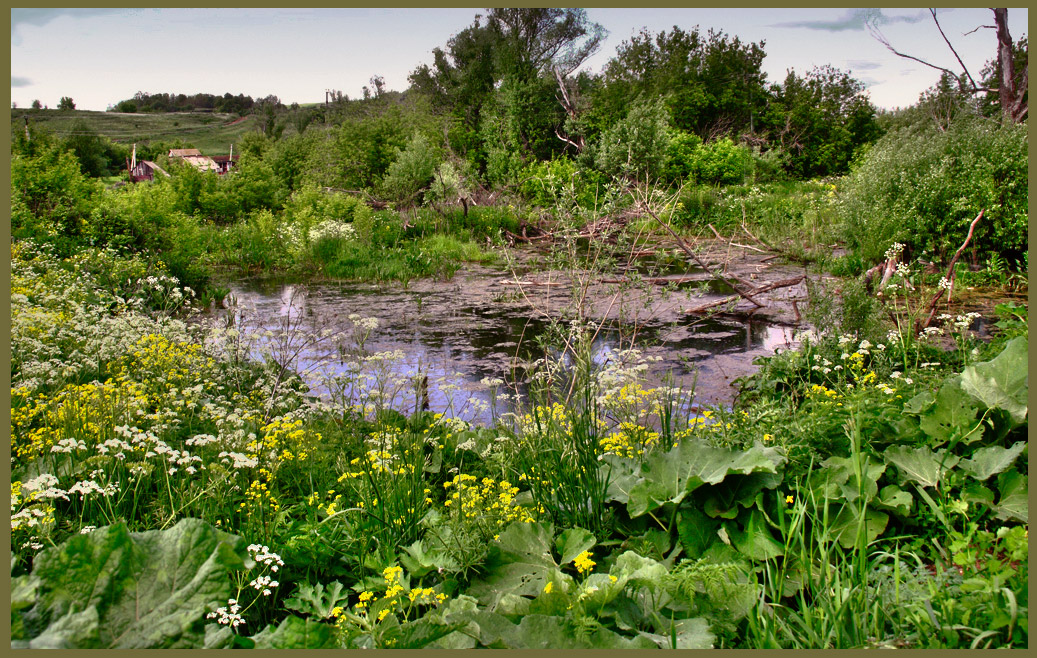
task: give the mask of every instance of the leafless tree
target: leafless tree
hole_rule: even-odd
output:
[[[1008,29],[1006,8],[993,8],[994,25],[982,25],[973,30],[984,29],[995,29],[997,36],[997,69],[1000,73],[997,87],[989,87],[978,84],[971,74],[942,28],[937,17],[936,9],[930,8],[934,23],[960,67],[960,72],[928,62],[918,57],[898,51],[881,31],[875,22],[868,23],[868,29],[872,36],[897,56],[915,61],[934,69],[945,72],[958,81],[961,92],[968,95],[983,93],[997,93],[1004,120],[1020,123],[1027,117],[1028,109],[1027,93],[1028,64],[1018,77],[1015,68],[1013,46],[1014,44]]]

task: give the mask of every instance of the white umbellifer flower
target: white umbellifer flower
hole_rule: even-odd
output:
[[[942,290],[951,290],[952,286],[952,283],[946,276],[941,278],[938,284],[938,288]]]
[[[79,534],[87,534],[95,530],[96,530],[96,526],[92,525],[88,525],[81,528]]]
[[[899,371],[895,371],[891,372],[890,377],[892,379],[897,379],[901,377],[901,372]]]

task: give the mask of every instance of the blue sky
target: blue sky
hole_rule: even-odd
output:
[[[11,9],[12,101],[25,108],[35,99],[53,108],[62,96],[72,96],[78,109],[101,110],[140,91],[150,92],[276,95],[285,103],[323,102],[325,89],[334,88],[356,98],[373,75],[382,75],[388,89],[405,90],[409,73],[420,63],[432,63],[432,48],[445,46],[449,37],[472,23],[474,16],[485,9]],[[770,82],[781,82],[790,68],[801,74],[818,65],[829,64],[849,72],[866,84],[873,103],[882,108],[911,105],[939,77],[937,71],[893,55],[866,30],[865,19],[871,17],[895,48],[947,68],[958,69],[927,9],[587,9],[588,17],[608,29],[608,41],[584,67],[599,72],[619,44],[646,28],[655,33],[677,26],[688,30],[698,25],[703,34],[711,27],[752,42],[766,40],[764,67]],[[996,40],[992,29],[964,33],[994,21],[990,9],[942,9],[937,13],[942,27],[975,77],[985,61],[995,57]],[[1028,10],[1009,9],[1009,26],[1014,39],[1028,32]]]

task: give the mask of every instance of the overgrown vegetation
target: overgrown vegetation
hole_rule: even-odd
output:
[[[1027,137],[1025,127],[996,121],[997,106],[964,97],[945,80],[920,99],[920,111],[878,121],[858,82],[828,66],[768,87],[759,71],[764,48],[715,31],[644,33],[624,43],[600,77],[573,73],[601,38],[583,10],[493,10],[415,70],[407,93],[387,92],[377,77],[363,99],[337,98],[319,112],[261,102],[232,172],[220,177],[164,157],[172,141],[139,145],[138,158],[156,159],[172,176],[130,185],[111,184],[127,148],[81,127],[72,140],[33,124],[13,126],[11,284],[12,646],[33,648],[863,648],[1028,647],[1028,340]],[[401,354],[368,349],[378,319],[353,315],[323,332],[306,332],[288,312],[277,330],[250,330],[247,318],[210,314],[216,271],[387,281],[451,276],[467,262],[495,263],[507,241],[544,240],[547,263],[572,275],[574,308],[552,322],[540,359],[526,365],[529,396],[508,396],[500,378],[481,382],[492,400],[513,405],[483,425],[421,408],[426,373],[400,375]],[[692,391],[647,384],[648,359],[634,345],[601,364],[592,357],[599,326],[583,312],[590,278],[611,272],[601,235],[580,233],[596,223],[624,218],[612,235],[621,246],[661,239],[646,206],[686,237],[734,235],[808,271],[810,330],[797,347],[759,360],[732,405],[699,407]],[[295,371],[302,348],[318,344],[339,364],[316,392]],[[933,122],[932,99],[957,93],[953,113]],[[962,305],[981,297],[1001,297],[985,319]],[[985,213],[951,275],[944,275],[979,211]],[[883,281],[861,275],[885,266]]]

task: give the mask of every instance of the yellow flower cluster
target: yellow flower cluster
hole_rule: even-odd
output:
[[[647,428],[628,421],[620,422],[619,430],[598,440],[602,455],[611,454],[630,459],[637,459],[642,457],[650,448],[658,443],[660,437],[658,433]]]
[[[534,406],[529,414],[524,414],[521,420],[521,430],[523,434],[537,434],[549,427],[554,427],[565,433],[572,432],[572,425],[566,407],[556,401],[550,407],[540,406]]]
[[[239,504],[239,511],[246,511],[247,515],[251,517],[256,513],[262,517],[265,508],[274,513],[280,511],[280,505],[269,488],[274,478],[272,473],[265,468],[259,468],[259,478],[251,481],[248,488],[245,492],[246,501]]]
[[[303,429],[303,421],[276,418],[261,428],[262,437],[250,442],[247,447],[250,458],[259,459],[267,455],[271,467],[275,469],[282,463],[295,461],[304,462],[309,458],[311,451],[317,447],[322,439],[320,433]]]
[[[477,520],[481,523],[498,530],[515,521],[530,523],[535,520],[528,509],[512,504],[520,489],[503,480],[498,482],[488,476],[479,481],[474,475],[460,474],[444,484],[444,488],[454,491],[449,494],[445,503],[455,517],[464,520]]]
[[[597,563],[591,559],[592,553],[586,549],[576,557],[574,561],[574,565],[580,574],[585,574],[591,571]]]

